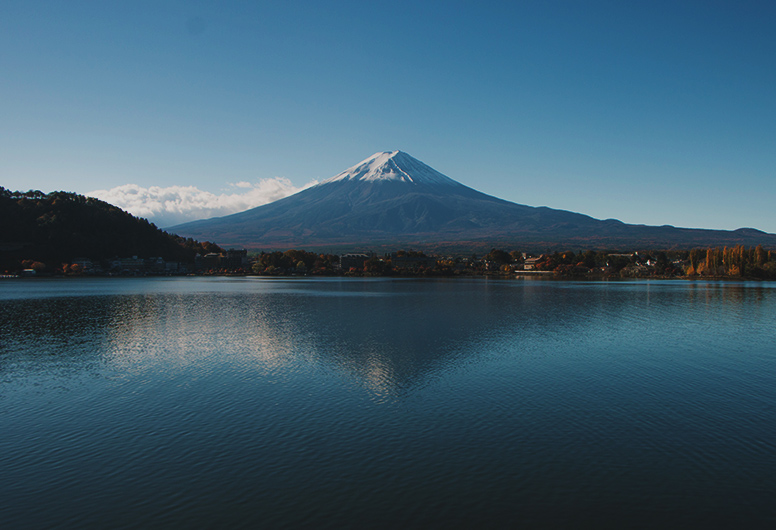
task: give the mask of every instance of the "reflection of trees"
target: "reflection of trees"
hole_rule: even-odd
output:
[[[245,292],[142,294],[44,299],[5,304],[2,309],[13,318],[3,320],[16,341],[38,356],[29,357],[43,370],[53,361],[77,370],[98,363],[121,372],[133,372],[151,368],[178,371],[219,363],[233,370],[249,370],[280,375],[285,367],[306,363],[341,370],[378,394],[397,392],[417,384],[465,358],[479,354],[484,340],[496,333],[517,332],[546,317],[541,305],[531,302],[540,291],[530,284],[499,284],[491,282],[342,281],[302,283],[285,281],[260,284],[261,289]]]
[[[56,363],[77,371],[91,365],[127,373],[146,369],[195,370],[198,365],[220,363],[232,369],[281,374],[284,367],[301,363],[340,370],[378,393],[412,386],[467,352],[468,341],[485,330],[492,329],[504,318],[497,297],[488,295],[477,286],[475,296],[465,295],[466,285],[441,282],[305,282],[254,283],[262,288],[240,292],[175,293],[53,298],[2,302],[4,335],[14,339],[4,342],[3,348],[14,352],[16,362],[23,356],[42,372]]]
[[[211,292],[207,293],[149,296],[139,297],[125,304],[116,306],[106,349],[113,363],[121,364],[126,367],[164,364],[173,370],[194,369],[198,366],[220,364],[233,370],[248,369],[274,370],[288,361],[294,351],[294,345],[302,338],[295,328],[295,321],[288,316],[287,301],[277,300],[273,308],[269,308],[261,295]]]
[[[30,372],[62,375],[81,372],[97,365],[104,336],[110,321],[110,308],[113,302],[111,297],[69,297],[65,298],[17,299],[0,301],[0,369],[6,371],[7,366],[13,366],[13,372]]]
[[[358,381],[377,395],[388,395],[420,385],[440,373],[498,349],[499,354],[532,355],[539,342],[552,343],[545,351],[572,352],[592,342],[610,339],[649,325],[648,313],[658,311],[663,322],[700,322],[711,325],[716,319],[737,317],[751,319],[768,308],[760,302],[773,291],[738,284],[634,283],[568,283],[560,282],[465,280],[432,281],[380,280],[248,281],[221,285],[214,279],[204,292],[185,292],[195,284],[182,282],[179,292],[0,301],[0,370],[10,362],[30,370],[78,371],[109,368],[121,373],[147,370],[190,371],[193,378],[205,370],[232,370],[252,376],[292,377],[295,370],[334,370]],[[567,343],[572,335],[577,344]]]

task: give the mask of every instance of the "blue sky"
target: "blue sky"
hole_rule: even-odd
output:
[[[177,197],[182,186],[205,200],[232,201],[248,191],[259,203],[330,177],[378,151],[403,150],[452,178],[481,191],[523,204],[560,208],[625,222],[711,228],[753,227],[776,233],[776,2],[584,2],[580,1],[514,2],[84,2],[0,2],[0,185],[12,189],[68,190],[83,193],[133,185],[141,202],[154,185]]]

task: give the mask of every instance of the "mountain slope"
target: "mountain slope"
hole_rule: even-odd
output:
[[[513,203],[476,191],[449,178],[402,151],[378,153],[341,173],[317,185],[275,202],[229,216],[192,222],[172,227],[172,231],[187,236],[214,240],[223,245],[238,245],[250,248],[281,248],[341,245],[430,244],[442,242],[511,241],[516,244],[597,248],[621,246],[682,247],[733,244],[768,244],[776,247],[776,236],[749,229],[734,231],[699,230],[624,224],[615,220],[598,220],[582,214],[542,207],[537,208]]]
[[[97,199],[66,192],[54,192],[47,194],[37,191],[23,192],[13,192],[0,187],[0,269],[16,269],[21,259],[30,259],[56,266],[63,262],[68,263],[78,256],[96,259],[133,256],[158,257],[173,261],[193,262],[196,252],[203,253],[208,250],[220,250],[214,245],[183,240],[176,236],[166,233],[144,219],[137,218],[114,206]]]

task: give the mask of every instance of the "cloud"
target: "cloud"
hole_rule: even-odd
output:
[[[317,183],[313,181],[302,187],[295,187],[287,178],[278,177],[269,179],[263,179],[256,183],[238,182],[230,185],[236,191],[217,194],[201,190],[193,186],[176,186],[164,187],[152,186],[147,188],[134,184],[123,185],[106,190],[96,190],[86,194],[119,207],[139,217],[143,217],[161,227],[167,227],[194,220],[231,214],[272,202],[300,191]]]
[[[240,188],[252,188],[255,186],[251,183],[246,181],[241,181],[239,182],[233,183],[229,183],[230,186]]]

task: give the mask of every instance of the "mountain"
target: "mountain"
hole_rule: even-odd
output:
[[[409,244],[417,248],[474,248],[499,243],[522,248],[606,248],[627,247],[650,248],[681,248],[740,244],[776,247],[776,236],[752,229],[729,231],[631,225],[615,220],[598,220],[586,215],[543,207],[532,207],[503,200],[472,189],[442,174],[420,161],[401,151],[377,153],[343,172],[312,187],[275,202],[232,215],[187,223],[170,228],[174,232],[185,236],[216,241],[220,245],[253,248],[395,247]]]
[[[138,218],[114,206],[94,198],[61,191],[45,194],[39,191],[17,192],[0,187],[0,270],[17,270],[23,260],[40,261],[52,267],[71,262],[76,256],[98,260],[116,257],[140,256],[144,258],[159,257],[169,261],[193,262],[196,254],[221,249],[215,245],[188,240],[166,233],[144,219]]]

